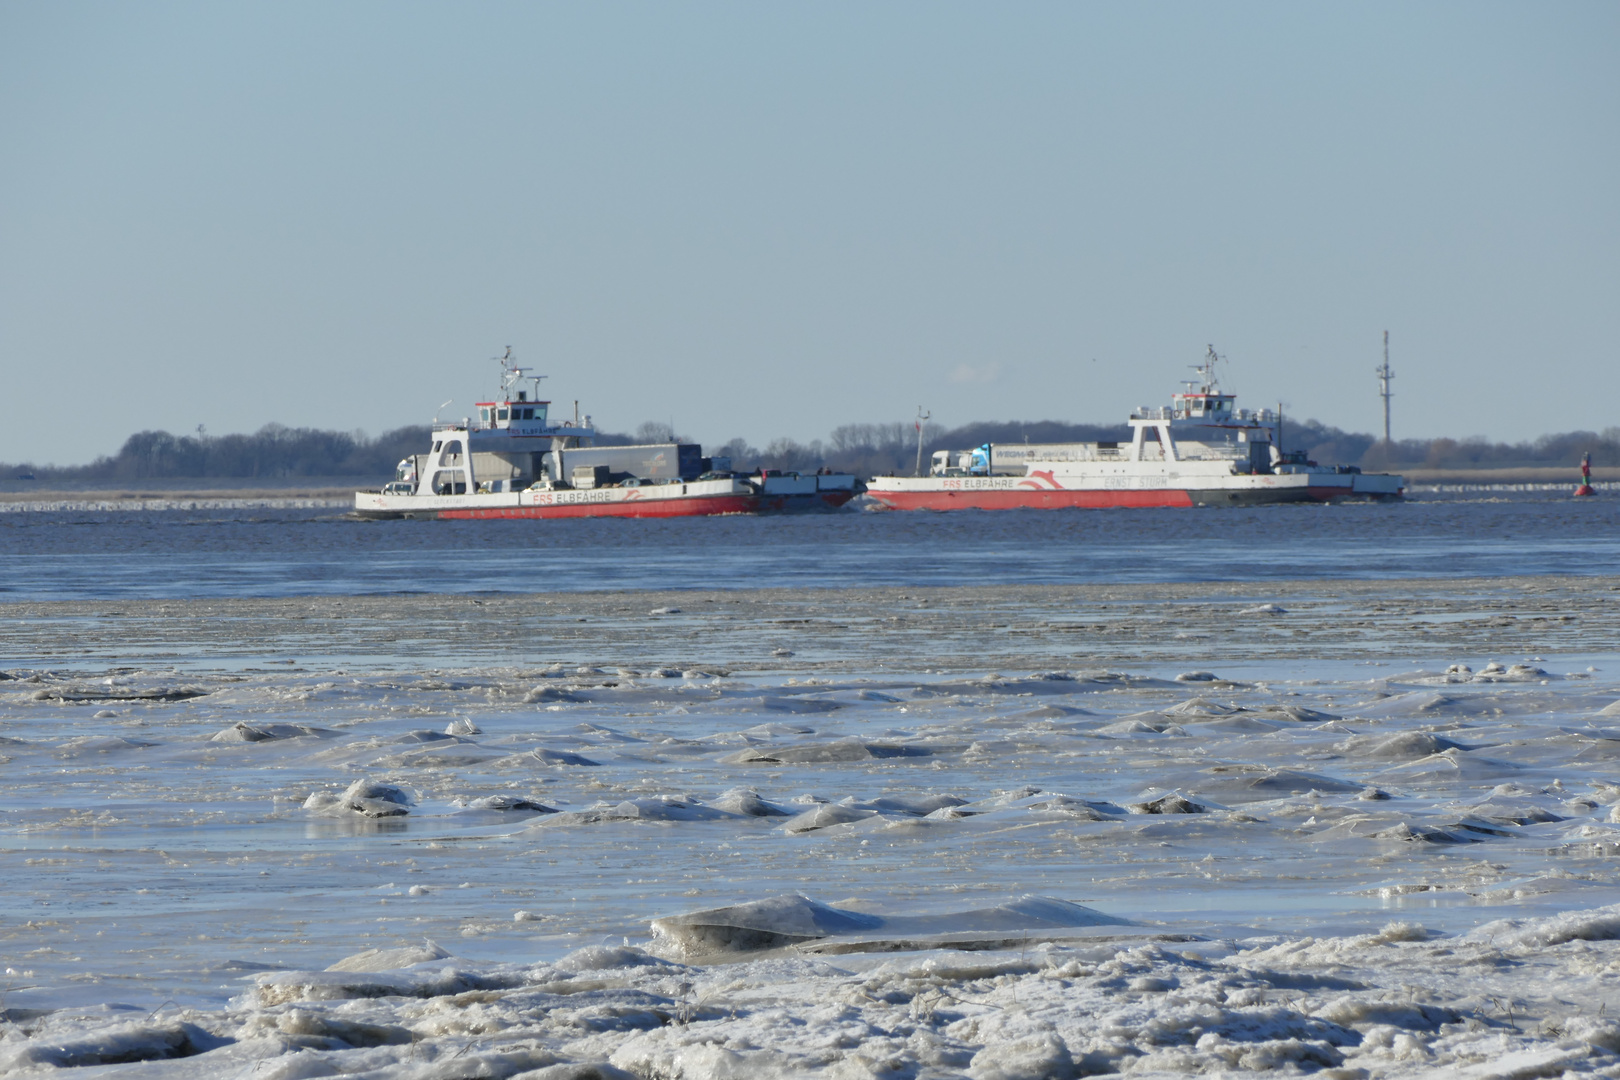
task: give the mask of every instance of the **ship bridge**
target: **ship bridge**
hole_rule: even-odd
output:
[[[527,391],[519,390],[515,401],[481,402],[476,404],[479,414],[475,430],[507,430],[517,434],[541,434],[549,432],[547,418],[550,401],[529,401]]]
[[[556,422],[548,413],[552,402],[538,398],[539,382],[546,377],[515,365],[509,348],[504,356],[496,358],[501,366],[500,390],[495,400],[476,403],[477,419],[467,418],[458,425],[450,425],[464,432],[475,451],[493,453],[530,452],[539,450],[553,440],[568,440],[568,445],[576,445],[580,439],[590,440],[594,435],[590,417],[580,418],[576,401],[573,418]],[[516,384],[525,380],[533,385],[530,389],[522,389]],[[545,444],[530,441],[545,440]]]
[[[1173,395],[1170,407],[1139,407],[1128,419],[1136,430],[1150,425],[1167,433],[1172,428],[1183,438],[1209,438],[1242,441],[1270,441],[1272,430],[1279,418],[1269,410],[1246,410],[1235,407],[1236,395],[1219,390],[1216,366],[1223,358],[1209,345],[1205,360],[1194,368],[1198,378],[1185,380],[1186,389]],[[1208,429],[1200,434],[1196,429]]]
[[[1178,418],[1208,418],[1212,420],[1230,419],[1234,412],[1235,395],[1216,393],[1207,388],[1197,391],[1172,394],[1172,410],[1176,413]]]
[[[418,456],[410,472],[434,494],[456,494],[521,490],[542,477],[560,480],[563,451],[593,444],[595,433],[590,416],[579,417],[577,401],[572,419],[556,421],[549,414],[550,401],[538,399],[538,385],[543,376],[529,373],[514,364],[510,348],[504,356],[496,358],[501,364],[501,387],[496,399],[476,403],[477,416],[444,423],[435,420],[431,453]],[[516,386],[521,379],[533,383],[532,390]]]
[[[1204,362],[1194,367],[1198,377],[1185,382],[1186,390],[1173,394],[1170,407],[1139,407],[1128,417],[1133,433],[1130,460],[1179,460],[1218,459],[1246,460],[1254,471],[1270,471],[1281,416],[1267,409],[1247,410],[1235,407],[1236,395],[1219,390],[1216,365],[1222,358],[1210,345]]]

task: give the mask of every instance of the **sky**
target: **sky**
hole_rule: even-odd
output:
[[[1620,375],[1620,4],[1597,3],[733,3],[86,2],[0,0],[0,461],[72,464],[113,452],[136,430],[248,432],[268,423],[377,432],[467,411],[493,394],[503,348],[547,376],[545,395],[619,432],[656,419],[706,443],[821,438],[841,423],[910,420],[921,406],[942,424],[1011,419],[1119,422],[1135,405],[1163,403],[1213,344],[1242,406],[1285,404],[1289,414],[1366,432],[1382,427],[1375,368],[1389,330],[1395,437],[1482,436],[1504,441],[1614,425]]]

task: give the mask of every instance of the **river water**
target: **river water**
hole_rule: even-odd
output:
[[[1620,498],[1572,499],[1560,490],[1425,494],[1402,503],[1227,508],[936,514],[845,511],[826,515],[692,519],[441,522],[356,522],[335,508],[0,512],[0,599],[563,592],[628,589],[822,587],[1105,582],[1167,582],[1620,573]]]

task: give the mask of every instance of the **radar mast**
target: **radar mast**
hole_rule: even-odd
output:
[[[1198,373],[1198,379],[1182,380],[1183,384],[1189,388],[1189,392],[1206,394],[1214,392],[1218,388],[1219,380],[1216,368],[1217,363],[1226,359],[1215,351],[1211,343],[1207,348],[1206,356],[1201,364],[1192,365],[1193,370]]]
[[[542,375],[527,374],[525,369],[516,365],[512,347],[506,345],[504,355],[494,358],[501,366],[500,400],[511,400],[511,388],[524,379],[530,380],[533,385],[532,396],[534,400],[539,401],[539,382],[548,376]]]

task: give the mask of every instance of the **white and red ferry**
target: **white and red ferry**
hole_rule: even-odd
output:
[[[1131,441],[1057,444],[986,444],[973,450],[934,452],[928,477],[880,476],[867,482],[867,493],[884,508],[943,510],[964,509],[1153,507],[1400,498],[1405,480],[1397,475],[1363,473],[1355,466],[1325,466],[1306,460],[1304,452],[1281,450],[1282,419],[1279,412],[1237,409],[1234,395],[1220,392],[1214,366],[1221,359],[1212,347],[1184,392],[1173,395],[1170,407],[1141,407],[1130,416]]]
[[[355,514],[367,518],[482,518],[667,517],[833,509],[843,506],[863,489],[858,479],[850,474],[801,474],[768,469],[745,475],[731,472],[729,458],[703,458],[700,446],[673,442],[626,446],[597,446],[590,416],[579,417],[577,403],[572,418],[558,421],[549,415],[550,402],[537,399],[540,377],[513,365],[510,348],[501,360],[501,390],[496,400],[477,403],[478,417],[433,424],[431,450],[400,461],[395,480],[376,491],[360,491],[355,494]],[[533,392],[517,387],[527,379]]]

